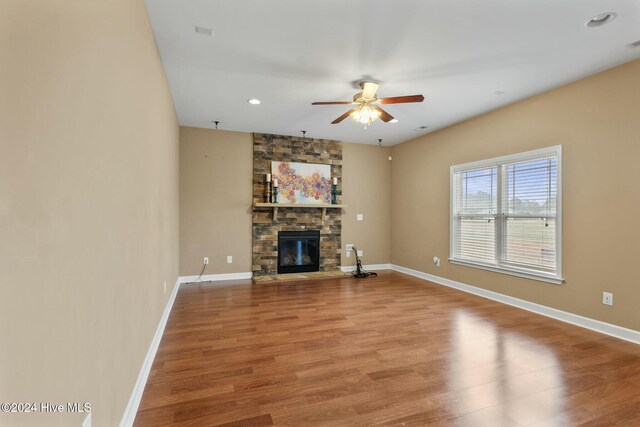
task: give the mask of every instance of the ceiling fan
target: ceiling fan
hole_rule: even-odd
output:
[[[361,82],[360,86],[364,91],[355,94],[352,101],[320,102],[313,102],[312,105],[354,105],[354,107],[330,123],[336,124],[341,122],[349,116],[357,122],[364,124],[366,128],[374,121],[379,118],[385,122],[391,121],[395,118],[377,105],[421,102],[425,99],[423,95],[415,95],[381,98],[376,98],[376,94],[379,84],[371,82]]]

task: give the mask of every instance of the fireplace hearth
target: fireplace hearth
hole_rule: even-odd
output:
[[[278,231],[278,261],[277,270],[278,274],[308,272],[319,271],[320,263],[320,232],[317,230],[309,231]]]

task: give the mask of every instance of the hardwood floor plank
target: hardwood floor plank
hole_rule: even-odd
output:
[[[287,283],[217,285],[185,285],[179,291],[147,383],[135,426],[183,426],[346,425],[515,426],[640,425],[640,346],[396,272],[384,271],[376,278],[357,280],[346,277]]]
[[[273,425],[273,421],[270,414],[266,414],[234,421],[216,425],[219,427],[252,427],[269,426]]]

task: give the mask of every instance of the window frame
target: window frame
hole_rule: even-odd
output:
[[[510,275],[561,285],[564,281],[562,271],[562,145],[549,147],[473,162],[450,166],[450,240],[449,263],[472,267]],[[501,168],[506,164],[525,162],[539,159],[551,156],[556,156],[556,213],[555,220],[556,234],[555,238],[556,260],[556,268],[555,273],[547,273],[543,271],[518,267],[500,261],[496,255],[496,264],[491,264],[455,258],[454,249],[455,236],[454,229],[456,225],[454,207],[454,177],[456,173],[480,169],[497,168],[498,179],[497,198],[499,204],[502,198],[502,189]],[[496,226],[496,238],[495,242],[496,252],[506,243],[506,234],[501,233],[498,237],[498,226]],[[501,208],[499,205],[495,217],[502,215],[502,218],[508,218],[501,212]],[[506,225],[506,221],[500,221],[503,229]]]

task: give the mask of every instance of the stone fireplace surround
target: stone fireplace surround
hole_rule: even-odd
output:
[[[273,209],[255,207],[256,203],[265,202],[266,187],[265,180],[266,173],[271,173],[271,161],[281,161],[326,164],[331,165],[331,175],[338,178],[338,203],[340,203],[342,184],[342,144],[337,141],[254,133],[253,138],[253,193],[252,224],[252,271],[254,276],[277,275],[278,231],[320,230],[320,271],[339,270],[341,261],[341,209],[327,209],[324,222],[322,218],[322,209],[293,207],[289,208],[278,208],[278,222],[273,222]]]

